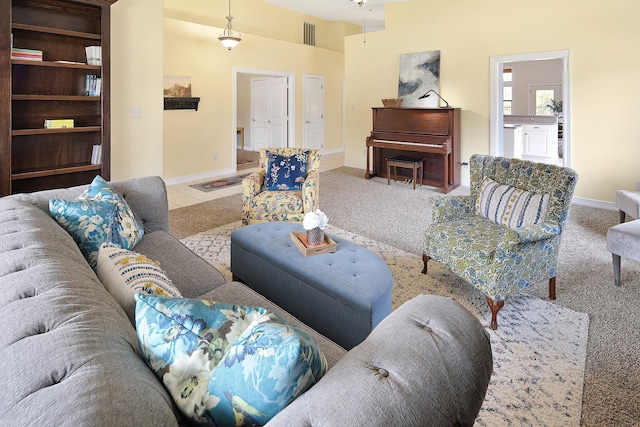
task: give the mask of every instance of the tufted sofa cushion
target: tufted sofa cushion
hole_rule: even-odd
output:
[[[44,210],[17,198],[0,198],[0,317],[0,370],[5,378],[10,378],[11,387],[0,387],[0,425],[151,425],[160,426],[177,425],[170,397],[139,356],[136,335],[125,313],[100,283],[73,240]]]

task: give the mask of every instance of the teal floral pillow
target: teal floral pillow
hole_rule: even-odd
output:
[[[86,190],[74,201],[55,199],[49,200],[49,210],[52,217],[71,235],[92,268],[96,269],[99,248],[102,243],[107,242],[114,243],[124,249],[132,249],[141,239],[144,233],[144,229],[136,220],[132,211],[122,196],[118,193],[100,176],[96,177]]]
[[[286,157],[274,152],[267,151],[268,164],[265,178],[263,190],[301,190],[307,174],[307,161],[309,153],[308,150],[301,153]]]
[[[190,420],[199,424],[219,426],[262,426],[292,401],[316,383],[327,370],[327,363],[312,337],[295,326],[286,323],[276,315],[263,308],[233,305],[194,299],[174,298],[136,294],[136,328],[142,357],[164,384],[178,407]]]

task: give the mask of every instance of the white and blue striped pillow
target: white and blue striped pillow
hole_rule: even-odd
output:
[[[546,217],[549,207],[549,202],[550,196],[547,194],[537,194],[504,184],[499,183],[487,177],[483,182],[480,189],[480,195],[476,202],[476,210],[478,214],[504,226],[515,228],[543,223]]]

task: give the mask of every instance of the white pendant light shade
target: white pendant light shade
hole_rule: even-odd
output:
[[[218,39],[222,44],[224,46],[229,50],[233,48],[238,45],[241,40],[241,34],[233,30],[232,26],[232,22],[233,18],[231,15],[231,0],[229,0],[229,13],[227,17],[227,25]]]

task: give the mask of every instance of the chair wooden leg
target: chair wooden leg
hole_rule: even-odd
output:
[[[485,297],[486,301],[491,311],[492,315],[492,317],[490,327],[493,330],[497,330],[498,326],[497,321],[497,315],[499,311],[503,308],[504,304],[504,300],[496,302],[495,303],[492,299],[487,296]]]
[[[620,274],[621,258],[619,255],[613,254],[612,253],[613,263],[614,277],[614,281],[616,286],[620,286]]]
[[[427,264],[428,262],[431,258],[428,256],[424,254],[423,254],[422,258],[424,266],[423,271],[422,269],[422,274],[427,274]]]
[[[550,279],[549,280],[549,297],[551,300],[555,300],[556,298],[556,278],[555,276]]]

